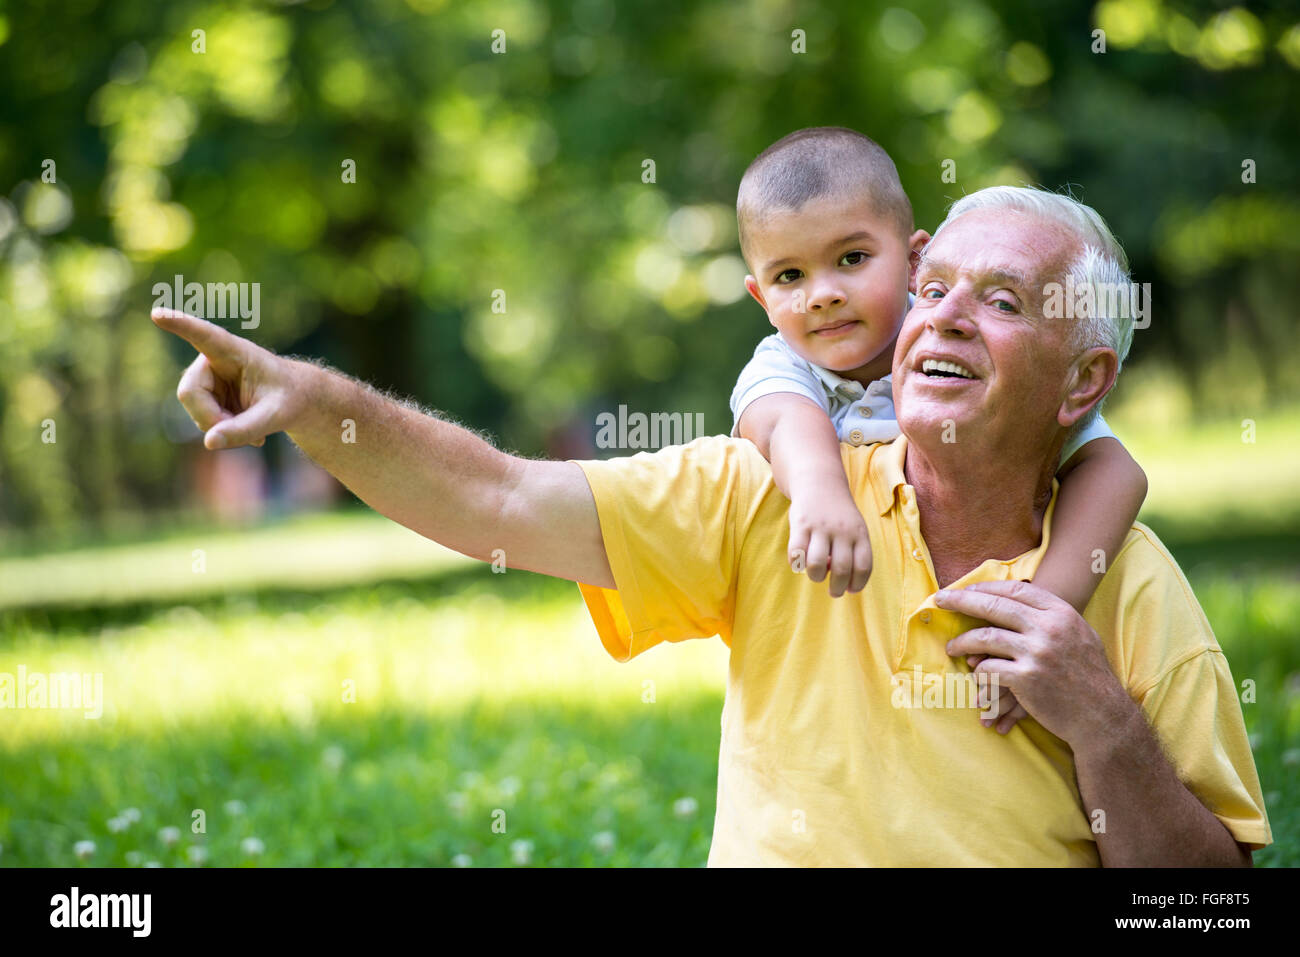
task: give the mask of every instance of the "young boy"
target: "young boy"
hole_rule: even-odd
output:
[[[913,228],[912,209],[889,155],[866,136],[840,127],[798,130],[769,147],[748,167],[739,188],[737,212],[742,252],[751,272],[745,286],[779,332],[764,339],[740,376],[731,398],[735,434],[752,440],[771,463],[775,483],[791,502],[788,557],[792,567],[820,583],[831,568],[831,596],[864,588],[872,567],[867,528],[849,489],[840,454],[840,441],[858,445],[897,438],[890,377],[895,342],[911,301],[915,266],[930,234]],[[1116,555],[1146,496],[1146,477],[1099,416],[1063,448],[1058,476],[1061,484],[1049,546],[1034,581],[1083,611],[1101,577],[1093,571],[1093,551]],[[1010,694],[1001,695],[998,731],[1005,734],[1025,713]]]

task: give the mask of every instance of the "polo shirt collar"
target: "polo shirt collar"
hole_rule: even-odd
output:
[[[843,377],[832,371],[812,363],[807,363],[819,379],[827,392],[828,396],[838,395],[842,398],[851,400],[859,398],[866,394],[870,387],[854,380]],[[892,374],[882,377],[874,382],[880,383],[885,393],[892,395]]]
[[[879,514],[883,517],[896,505],[899,488],[907,484],[904,468],[908,443],[905,436],[901,436],[881,450],[879,454],[883,456],[880,467],[882,476],[881,482],[876,485]]]
[[[908,485],[904,468],[908,444],[906,437],[901,435],[898,439],[881,448],[877,454],[883,457],[880,462],[880,481],[872,484],[876,494],[879,513],[882,517],[899,505],[900,489]],[[1004,565],[1015,578],[1032,578],[1049,546],[1051,528],[1059,487],[1058,479],[1052,478],[1052,494],[1044,514],[1040,545],[1012,559],[988,559],[973,572],[962,578],[960,582],[987,580],[983,574],[975,575],[988,566]]]

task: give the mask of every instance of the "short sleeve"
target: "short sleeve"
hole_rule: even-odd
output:
[[[713,435],[653,452],[600,461],[579,461],[593,493],[607,557],[617,588],[612,590],[580,583],[579,587],[606,651],[618,661],[626,661],[659,643],[721,635],[729,643],[733,618],[737,555],[759,469],[768,467],[751,442]]]
[[[1272,842],[1257,774],[1233,679],[1226,659],[1220,651],[1207,649],[1172,669],[1142,696],[1142,707],[1157,732],[1181,780],[1224,825],[1238,842],[1261,847]]]
[[[1112,438],[1116,437],[1102,416],[1098,415],[1090,424],[1083,429],[1072,439],[1067,442],[1063,449],[1058,464],[1063,465],[1080,449],[1087,443],[1099,438],[1108,437]]]
[[[1159,539],[1144,525],[1136,522],[1124,545],[1098,587],[1085,615],[1107,646],[1108,658],[1124,686],[1140,705],[1181,781],[1225,826],[1239,843],[1263,846],[1272,840],[1260,783],[1246,730],[1243,712],[1229,664],[1188,581]]]
[[[829,413],[830,407],[822,382],[810,366],[790,350],[780,339],[778,333],[768,336],[759,343],[751,359],[741,372],[731,397],[730,404],[733,415],[733,436],[744,411],[754,400],[770,394],[786,392],[804,396]]]

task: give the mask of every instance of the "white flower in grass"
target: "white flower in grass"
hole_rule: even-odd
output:
[[[533,842],[528,840],[516,840],[510,844],[510,850],[513,862],[518,865],[526,865],[530,862],[533,849]]]
[[[134,867],[140,865],[142,858],[141,853],[137,850],[133,850],[126,852],[125,859],[128,865]]]
[[[83,860],[87,859],[93,855],[96,849],[95,842],[88,840],[77,841],[74,845],[74,853],[78,858]]]
[[[521,782],[518,777],[511,775],[503,779],[498,786],[503,795],[507,797],[512,797],[516,795],[521,787]]]
[[[107,823],[108,830],[112,833],[119,833],[125,830],[129,827],[130,822],[121,816],[117,816],[109,819]]]
[[[468,854],[461,853],[454,856],[451,861],[452,866],[463,868],[472,866],[472,859]]]
[[[615,835],[609,831],[602,831],[595,834],[592,838],[593,847],[601,854],[607,854],[611,852],[615,845]]]
[[[244,814],[246,810],[245,805],[241,800],[233,799],[225,802],[224,807],[226,814],[233,816],[239,816]]]
[[[208,853],[205,847],[197,845],[192,845],[187,850],[187,856],[192,863],[201,864],[207,861]]]
[[[160,868],[161,864],[157,861],[152,860],[145,863],[142,867],[149,868]]]
[[[696,813],[698,809],[698,803],[695,798],[687,796],[676,800],[673,805],[673,811],[674,815],[680,818],[690,817]]]
[[[464,814],[468,805],[468,798],[463,792],[453,792],[447,795],[447,802],[449,807],[455,814],[460,815]]]
[[[129,807],[120,812],[119,817],[130,823],[134,823],[140,821],[141,817],[141,813],[139,809],[134,807]]]
[[[342,748],[336,745],[330,745],[322,751],[321,760],[327,769],[334,772],[338,772],[341,768],[345,760],[346,756]]]
[[[244,839],[241,843],[241,849],[245,855],[256,856],[263,854],[265,847],[264,843],[259,838],[251,836]]]
[[[1282,757],[1282,763],[1286,765],[1293,765],[1300,764],[1300,749],[1292,748],[1283,752]]]
[[[171,846],[177,843],[180,838],[180,829],[174,826],[168,826],[161,829],[158,833],[159,840],[166,846]]]

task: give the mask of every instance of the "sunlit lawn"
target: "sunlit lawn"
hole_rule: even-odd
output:
[[[87,548],[37,566],[29,559],[0,562],[1,671],[102,672],[106,704],[99,720],[53,710],[0,711],[0,865],[475,865],[541,864],[702,865],[707,858],[713,815],[726,650],[718,639],[658,648],[624,666],[607,658],[571,584],[462,562],[381,519],[361,514],[298,521],[256,532],[175,534],[123,548]],[[1154,493],[1149,519],[1183,564],[1240,682],[1253,680],[1256,700],[1243,705],[1277,843],[1257,855],[1259,865],[1300,865],[1300,537],[1293,507],[1250,508],[1249,495],[1234,502],[1254,516],[1243,524],[1205,519],[1206,485],[1187,480],[1182,494]],[[1155,445],[1139,455],[1154,477],[1172,468]],[[1225,441],[1206,474],[1222,483],[1233,447]],[[1290,505],[1262,473],[1254,479],[1277,502]],[[193,548],[206,550],[207,572],[190,568]],[[196,809],[203,812],[204,832],[192,829]],[[23,600],[39,585],[41,601]]]
[[[450,864],[460,854],[475,864],[542,863],[703,864],[711,831],[725,653],[720,642],[694,642],[622,667],[603,653],[572,586],[517,572],[495,577],[485,568],[448,584],[390,585],[320,596],[286,594],[264,604],[215,602],[126,618],[95,636],[84,633],[74,615],[34,632],[21,626],[0,651],[0,667],[50,671],[103,671],[107,706],[101,719],[51,711],[6,712],[1,731],[0,864],[70,864],[77,840],[95,841],[91,864],[186,863],[191,847],[202,847],[213,864]],[[114,834],[109,822],[129,806],[139,810],[141,820]],[[206,812],[206,834],[191,833],[192,810]],[[158,835],[167,825],[180,828],[180,840],[170,848]],[[263,842],[260,856],[240,849],[248,836]]]

